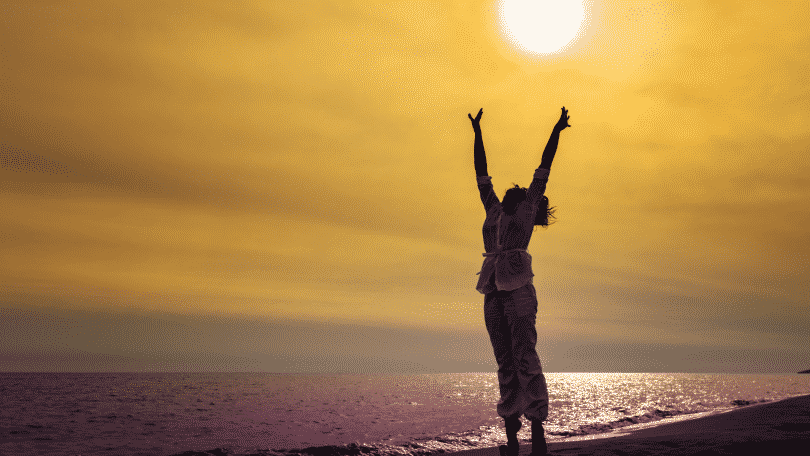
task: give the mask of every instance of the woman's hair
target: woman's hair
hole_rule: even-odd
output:
[[[526,199],[527,189],[520,187],[513,183],[514,187],[507,189],[502,202],[502,210],[508,215],[514,215],[518,205]],[[535,226],[541,226],[545,228],[554,222],[550,219],[555,219],[554,213],[556,212],[556,207],[550,207],[548,198],[542,195],[534,223]]]
[[[546,229],[549,225],[554,223],[553,219],[557,218],[553,215],[556,211],[556,207],[550,207],[548,198],[544,195],[543,195],[539,203],[539,207],[537,212],[534,223],[535,226],[541,226]]]

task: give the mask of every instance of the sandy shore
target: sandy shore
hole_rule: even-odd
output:
[[[728,412],[675,422],[644,429],[628,430],[581,439],[553,442],[549,443],[549,455],[622,455],[791,455],[810,454],[810,396],[802,396],[775,402],[745,406]],[[453,453],[452,456],[498,456],[497,447]],[[531,444],[521,446],[520,456],[528,456],[531,451]]]

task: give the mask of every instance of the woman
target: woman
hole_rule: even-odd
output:
[[[537,307],[536,291],[532,283],[531,256],[526,251],[535,225],[547,226],[552,212],[544,195],[550,169],[558,144],[560,132],[569,126],[567,111],[563,106],[561,116],[554,128],[543,153],[542,160],[528,189],[517,187],[508,189],[501,203],[495,194],[488,173],[480,126],[482,108],[475,118],[468,114],[475,132],[474,159],[480,196],[486,210],[486,217],[483,228],[484,245],[486,252],[477,287],[478,291],[485,295],[485,321],[498,365],[498,378],[501,397],[497,405],[497,412],[505,421],[507,445],[500,447],[502,456],[517,456],[519,448],[517,433],[521,427],[520,415],[525,415],[532,423],[532,456],[546,455],[547,450],[542,423],[548,417],[548,396],[546,383],[535,347],[537,338],[535,326]]]

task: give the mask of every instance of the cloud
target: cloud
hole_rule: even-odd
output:
[[[481,332],[393,328],[385,326],[350,323],[316,323],[303,321],[248,318],[231,315],[209,316],[148,313],[127,311],[66,309],[62,310],[32,307],[3,308],[4,331],[15,336],[14,343],[0,351],[6,367],[27,370],[37,370],[46,365],[58,371],[89,371],[122,371],[134,369],[138,371],[202,371],[349,372],[442,372],[447,371],[488,370],[494,361],[481,357],[481,352],[489,355],[487,335]],[[30,326],[41,327],[41,331],[28,332],[19,330]]]
[[[774,349],[740,348],[721,348],[705,346],[689,346],[674,344],[662,344],[651,341],[635,343],[605,341],[574,346],[554,358],[564,360],[565,368],[561,371],[586,372],[669,372],[692,373],[793,373],[803,369],[810,361],[806,353],[789,347]]]
[[[14,113],[14,122],[8,122],[0,128],[5,141],[0,147],[0,190],[14,195],[55,196],[88,193],[120,193],[150,197],[160,195],[164,190],[160,183],[146,173],[111,160],[102,153],[85,148],[61,128],[41,121],[10,103],[5,109]]]
[[[6,144],[0,144],[0,168],[17,173],[35,173],[46,174],[50,176],[57,176],[66,175],[71,173],[71,169],[63,164],[49,158]]]
[[[103,311],[25,307],[3,308],[1,321],[4,333],[14,335],[14,343],[0,350],[4,368],[16,371],[42,371],[45,365],[49,371],[77,372],[170,371],[181,372],[232,371],[389,373],[462,372],[488,372],[496,368],[485,330],[426,329],[343,322],[318,322],[241,317],[233,315],[206,316],[107,310]],[[765,348],[726,346],[722,344],[665,342],[653,339],[632,341],[614,338],[597,338],[584,334],[550,334],[540,325],[538,349],[546,372],[793,372],[805,368],[810,359],[798,347]],[[41,331],[27,331],[40,326]]]
[[[806,201],[808,77],[806,10],[755,3],[606,4],[600,27],[576,52],[533,65],[501,52],[486,27],[485,4],[298,2],[244,2],[238,7],[182,1],[149,9],[81,4],[6,6],[3,89],[0,191],[6,215],[0,224],[2,286],[29,289],[28,299],[56,296],[76,306],[206,314],[224,313],[324,322],[334,320],[441,331],[481,328],[480,296],[472,286],[480,263],[482,210],[474,184],[471,131],[465,114],[484,106],[484,139],[497,193],[513,182],[526,186],[562,104],[571,110],[573,127],[563,134],[547,192],[559,215],[558,224],[535,233],[531,248],[550,333],[577,332],[594,344],[620,332],[634,343],[657,333],[670,345],[705,341],[732,346],[793,343],[806,325],[798,305],[807,294]],[[392,365],[401,361],[405,369],[432,369],[444,362],[393,352],[377,357],[360,349],[352,358],[282,358],[257,350],[251,359],[270,367]],[[108,352],[110,364],[143,366],[131,352]],[[248,365],[235,350],[216,363]],[[193,344],[175,349],[191,361]],[[163,325],[164,333],[183,332],[183,326]],[[78,346],[63,358],[94,351]],[[596,352],[581,349],[582,360]]]

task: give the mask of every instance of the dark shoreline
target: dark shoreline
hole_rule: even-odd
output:
[[[801,447],[807,450],[810,439],[810,394],[766,403],[758,403],[721,413],[659,425],[639,430],[621,431],[559,441],[549,441],[549,455],[591,455],[610,456],[617,455],[759,455],[776,454],[783,455],[802,454]],[[498,456],[497,447],[450,453],[454,456]],[[520,456],[530,456],[531,445],[521,445]]]

